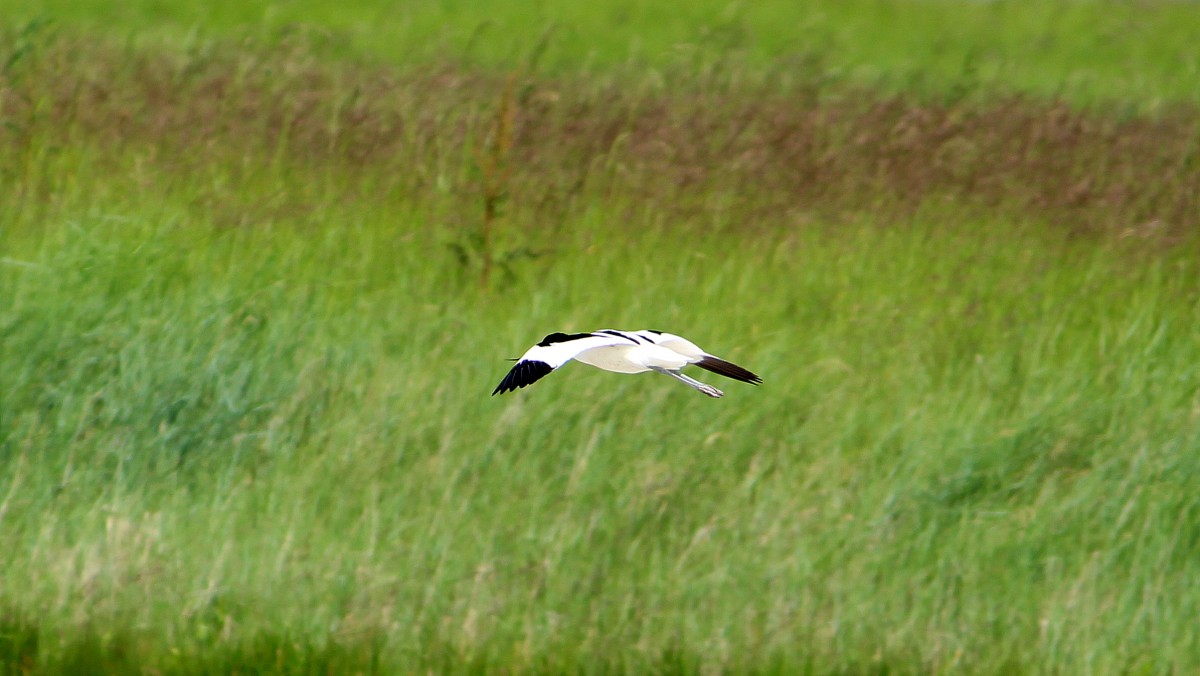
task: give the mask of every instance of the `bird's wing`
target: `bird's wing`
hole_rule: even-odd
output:
[[[634,333],[655,343],[688,358],[693,364],[707,355],[703,350],[693,343],[679,336],[659,331],[649,330],[641,330]]]
[[[739,381],[757,385],[763,382],[759,376],[742,367],[711,355],[706,355],[698,361],[692,362],[696,366],[717,374]]]
[[[625,337],[616,335],[578,334],[568,334],[556,333],[548,336],[541,342],[528,350],[517,362],[491,394],[503,393],[525,387],[535,382],[583,352],[592,349],[617,345],[629,345],[631,341]]]
[[[653,341],[659,345],[674,351],[686,357],[694,365],[709,371],[729,378],[756,385],[762,383],[762,378],[742,367],[707,353],[693,343],[677,335],[651,330],[643,330],[636,333]]]
[[[593,332],[593,335],[605,335],[624,338],[626,343],[635,345],[644,344],[648,344],[655,343],[653,339],[641,334],[644,332],[630,332],[611,329],[602,329]]]

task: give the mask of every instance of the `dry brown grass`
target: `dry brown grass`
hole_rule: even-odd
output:
[[[1018,212],[1083,231],[1177,236],[1195,228],[1200,217],[1200,114],[1182,109],[1153,118],[1078,111],[1060,103],[1013,98],[936,104],[861,92],[773,91],[761,86],[728,87],[698,80],[657,87],[639,82],[525,80],[511,114],[514,135],[504,176],[514,209],[536,210],[555,221],[584,193],[648,203],[682,217],[712,209],[716,194],[735,220],[756,228],[793,221],[794,214],[826,210],[877,210],[885,220],[935,198]],[[466,197],[462,219],[469,223],[493,188],[468,179],[469,145],[484,142],[495,119],[495,102],[505,98],[505,77],[445,68],[419,72],[323,65],[300,49],[256,50],[252,48],[188,55],[137,52],[61,40],[0,76],[0,153],[14,159],[33,138],[131,148],[164,168],[193,169],[216,158],[237,158],[249,167],[279,161],[375,172],[374,191],[422,201],[438,183]]]

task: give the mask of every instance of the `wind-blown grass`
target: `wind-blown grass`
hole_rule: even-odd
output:
[[[424,80],[318,65],[310,52],[247,51],[190,61],[133,50],[114,62],[102,42],[87,62],[67,37],[6,71],[0,214],[0,632],[0,662],[10,671],[141,673],[490,671],[1071,672],[1190,672],[1200,664],[1197,579],[1200,284],[1187,205],[1196,197],[1187,147],[1154,153],[1148,140],[1195,124],[1190,117],[1125,121],[1009,103],[1037,133],[1006,145],[986,125],[950,127],[958,149],[987,138],[1027,164],[948,164],[923,181],[885,151],[843,158],[845,127],[818,127],[840,176],[828,193],[797,191],[808,154],[778,154],[762,175],[731,170],[759,157],[771,116],[758,113],[742,136],[722,126],[736,117],[692,81],[629,90],[623,117],[596,113],[613,80],[577,90],[536,78],[516,113],[512,192],[494,224],[505,263],[481,291],[468,232],[484,213],[472,147],[500,92],[489,76],[446,68]],[[514,357],[547,332],[608,327],[674,330],[765,377],[760,388],[730,382],[718,402],[656,375],[622,377],[572,365],[515,395],[487,397]],[[920,156],[966,108],[907,108],[903,142],[892,136],[891,103],[865,107],[856,129]],[[1085,184],[1075,212],[1030,185],[1031,156]],[[1140,201],[1110,186],[1131,187],[1151,160],[1176,169]],[[772,110],[799,117],[830,103],[803,98]],[[612,136],[608,151],[575,139],[598,129]]]
[[[3,506],[5,604],[37,622],[42,638],[37,658],[53,665],[80,635],[147,665],[172,665],[171,650],[202,656],[282,636],[301,653],[329,643],[396,667],[467,661],[520,668],[596,663],[639,671],[677,654],[693,665],[807,664],[819,671],[856,669],[1165,668],[1194,667],[1195,531],[1197,313],[1194,265],[1183,258],[1131,263],[1112,252],[983,222],[967,237],[920,224],[885,233],[856,223],[783,241],[738,244],[649,228],[634,247],[603,236],[605,216],[573,224],[581,232],[540,273],[487,297],[447,276],[421,235],[406,241],[396,231],[422,227],[419,218],[350,221],[320,232],[208,231],[202,222],[166,226],[131,212],[122,220],[86,219],[4,264]],[[766,374],[763,388],[735,387],[718,403],[669,382],[568,368],[516,397],[488,398],[509,356],[546,330],[609,325],[675,328]]]
[[[962,2],[958,0],[762,0],[748,4],[711,0],[666,4],[613,0],[600,3],[448,2],[396,3],[374,0],[331,3],[318,0],[224,2],[204,4],[134,0],[117,5],[103,0],[8,0],[9,13],[16,21],[44,17],[145,43],[195,47],[214,37],[233,37],[283,43],[307,35],[331,58],[406,64],[461,62],[485,68],[515,69],[529,63],[557,76],[596,75],[627,66],[689,72],[735,68],[744,77],[808,78],[816,71],[841,82],[938,97],[1000,91],[1066,98],[1079,104],[1117,104],[1135,110],[1153,110],[1182,101],[1197,104],[1200,52],[1194,36],[1195,8],[1186,2]]]
[[[168,191],[186,188],[209,209],[219,226],[243,226],[296,217],[333,199],[366,201],[390,208],[432,207],[461,233],[479,233],[480,242],[463,242],[464,256],[489,260],[488,248],[536,254],[538,247],[506,240],[496,223],[500,209],[540,234],[552,233],[564,219],[599,202],[630,199],[657,205],[662,219],[707,219],[712,227],[751,232],[783,228],[830,214],[859,213],[880,220],[909,215],[931,197],[956,203],[965,211],[1044,220],[1054,227],[1176,241],[1196,228],[1200,214],[1199,126],[1190,108],[1151,117],[1115,117],[1033,100],[1010,98],[934,103],[824,85],[784,88],[703,73],[682,75],[667,83],[654,76],[598,77],[576,82],[517,74],[499,78],[446,66],[421,72],[326,63],[299,45],[274,50],[217,43],[183,56],[169,51],[133,52],[99,40],[52,39],[24,54],[7,73],[0,149],[13,156],[9,169],[18,176],[47,161],[61,144],[77,140],[101,153],[96,167]],[[283,175],[296,191],[270,186]],[[154,176],[163,172],[180,177],[176,182]],[[503,153],[491,141],[504,137]]]

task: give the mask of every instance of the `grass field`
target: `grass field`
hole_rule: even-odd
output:
[[[4,673],[1190,673],[1200,667],[1200,325],[1198,56],[1184,3],[699,3],[680,13],[620,2],[565,8],[432,3],[401,11],[382,3],[217,3],[205,14],[184,3],[17,2],[0,38],[0,657]],[[758,389],[701,375],[728,393],[713,401],[660,376],[615,376],[575,364],[519,393],[488,397],[514,357],[547,332],[605,327],[670,329],[764,376]]]
[[[115,4],[104,0],[8,0],[11,15],[22,21],[42,17],[121,40],[152,44],[193,45],[214,37],[248,38],[269,43],[304,36],[329,57],[417,63],[451,59],[487,69],[514,67],[535,58],[539,67],[557,75],[595,75],[621,68],[667,70],[728,69],[748,63],[738,74],[751,78],[819,69],[824,77],[890,90],[942,95],[978,88],[1066,96],[1080,103],[1106,102],[1152,110],[1175,101],[1199,102],[1200,52],[1196,47],[1194,7],[1186,1],[1112,2],[1069,0],[1060,2],[928,0],[769,0],[741,3],[716,0],[676,3],[612,0],[596,3],[477,2],[444,0],[438,2],[398,3],[376,0],[331,3],[314,0],[191,3],[136,0]]]

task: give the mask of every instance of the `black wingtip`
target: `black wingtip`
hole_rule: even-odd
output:
[[[505,376],[493,392],[492,396],[504,393],[528,386],[553,371],[553,367],[544,362],[528,360],[530,361],[519,361]]]
[[[739,381],[755,385],[760,385],[763,381],[760,377],[746,369],[721,359],[714,357],[710,355],[706,355],[701,361],[695,363],[696,366],[717,374]]]

